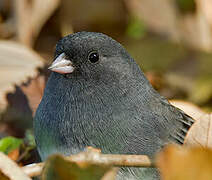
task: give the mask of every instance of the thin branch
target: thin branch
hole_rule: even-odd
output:
[[[103,154],[98,150],[91,147],[88,147],[86,151],[78,154],[67,157],[67,161],[68,160],[72,162],[82,163],[86,163],[98,165],[107,165],[119,167],[155,167],[153,163],[149,158],[148,156],[144,155],[129,155],[109,154]],[[32,177],[40,175],[44,166],[44,163],[38,163],[36,164],[31,164],[23,167],[22,169],[28,176]]]
[[[22,168],[23,172],[30,177],[32,177],[39,176],[41,173],[44,166],[44,163],[34,163],[32,164],[27,165],[23,167]]]

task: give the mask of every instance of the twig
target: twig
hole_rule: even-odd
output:
[[[38,176],[41,174],[44,164],[45,163],[35,163],[27,165],[23,167],[22,168],[23,172],[29,176],[29,177],[33,177]]]
[[[68,160],[72,162],[82,163],[86,163],[98,165],[107,165],[119,167],[155,167],[154,165],[146,155],[129,155],[109,154],[101,154],[99,150],[89,147],[88,147],[86,151],[78,154],[67,157],[67,161]],[[28,176],[32,177],[40,175],[44,165],[44,163],[38,163],[36,164],[31,164],[23,167],[22,169]]]

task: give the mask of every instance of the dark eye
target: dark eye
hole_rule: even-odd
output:
[[[92,64],[93,63],[94,63],[98,61],[99,60],[99,56],[97,52],[93,52],[89,54],[88,58]]]

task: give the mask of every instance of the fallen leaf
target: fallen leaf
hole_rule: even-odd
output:
[[[207,20],[210,24],[212,27],[212,1],[210,0],[197,0],[203,12],[204,13]]]
[[[44,0],[46,1],[40,0],[34,0],[30,1],[26,0],[22,0],[20,1],[16,1],[15,9],[17,20],[18,40],[22,43],[28,46],[32,46],[43,26],[49,18],[58,7],[60,3],[60,0]]]
[[[18,165],[7,156],[4,154],[0,152],[0,179],[3,180],[31,180],[31,178],[30,178],[22,171],[20,167],[18,167]]]
[[[78,163],[72,162],[66,158],[60,155],[54,155],[50,157],[49,157],[44,167],[42,175],[42,180],[65,180],[69,179],[74,180],[80,180],[78,179],[88,180],[92,179],[93,180],[99,180],[105,176],[108,172],[112,170],[112,167],[108,166],[95,165],[87,163]],[[110,180],[111,180],[116,176],[114,174],[113,178],[110,175]]]
[[[197,147],[191,148],[185,148],[174,145],[169,145],[171,146],[166,147],[162,152],[158,154],[157,159],[157,164],[161,173],[161,176],[163,180],[211,180],[212,178],[212,150],[210,149]]]
[[[193,146],[197,146],[208,147],[212,148],[212,114],[206,114],[204,115],[196,121],[188,132],[186,136],[184,144],[186,145]]]
[[[184,101],[180,100],[169,100],[169,101],[172,105],[177,107],[178,108],[182,110],[187,114],[193,118],[194,120],[198,120],[199,119],[207,113],[202,110],[197,106],[189,102]]]
[[[4,129],[6,130],[4,133],[14,136],[19,137],[23,137],[26,130],[27,129],[32,128],[33,117],[36,110],[41,100],[47,77],[48,76],[43,74],[39,74],[37,77],[29,79],[25,83],[21,83],[21,85],[17,85],[15,86],[15,90],[12,92],[7,92],[5,96],[6,96],[7,107],[6,108],[2,114],[2,120],[8,125],[9,129]]]
[[[0,58],[0,112],[2,111],[6,108],[7,104],[6,93],[11,92],[15,90],[15,84],[20,84],[25,81],[30,77],[34,77],[37,73],[37,67],[39,67],[43,66],[44,61],[38,54],[22,45],[19,44],[11,41],[0,41],[0,53],[1,51]]]
[[[177,107],[182,110],[187,114],[194,118],[195,120],[194,124],[192,126],[188,132],[185,139],[184,144],[190,146],[195,146],[208,147],[212,148],[212,113],[209,114],[203,111],[198,107],[192,104],[187,102],[181,101],[171,100],[173,101],[169,101],[171,104]]]
[[[96,149],[92,147],[87,147],[85,150],[76,154],[65,157],[60,155],[50,156],[50,160],[52,156],[53,158],[54,161],[59,159],[60,162],[68,164],[67,168],[73,165],[74,167],[77,166],[77,168],[82,168],[79,170],[85,171],[89,168],[98,167],[103,172],[100,168],[106,169],[112,167],[155,167],[155,166],[148,156],[144,155],[140,155],[108,154],[101,154],[101,150],[100,149]],[[23,171],[29,176],[31,177],[38,176],[40,175],[42,170],[45,163],[37,163],[33,164],[32,164],[22,167]],[[118,169],[119,168],[112,168],[112,169],[106,172],[105,173],[101,180],[112,179],[116,176]],[[48,175],[48,178],[51,178],[51,171],[52,167],[51,168],[48,173],[50,173],[50,174],[44,174],[45,178],[47,178],[46,176]],[[57,164],[55,165],[53,164],[53,170],[55,173],[54,169],[57,169]],[[92,176],[96,173],[91,172],[90,176],[91,174]],[[51,163],[49,163],[49,166],[51,166]],[[55,172],[58,174],[61,172]],[[83,172],[84,174],[88,172]]]
[[[26,96],[27,97],[30,108],[32,110],[32,114],[34,117],[34,114],[40,102],[43,95],[43,93],[45,86],[46,81],[46,77],[42,75],[39,76],[33,79],[32,78],[28,84],[27,82],[27,85],[24,84],[20,86],[21,89]]]
[[[18,148],[16,149],[15,149],[8,153],[8,157],[14,161],[16,161],[19,157],[19,153],[20,155],[19,150],[19,148]]]
[[[40,0],[33,0],[32,6],[31,23],[33,30],[33,38],[37,37],[37,36],[41,30],[43,26],[53,13],[59,6],[61,1],[62,0],[44,0],[46,1]]]

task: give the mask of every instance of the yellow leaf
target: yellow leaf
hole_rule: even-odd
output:
[[[202,148],[198,147],[188,148],[179,147],[174,145],[170,145],[170,146],[165,148],[157,157],[157,164],[161,173],[161,176],[163,180],[211,180],[212,178],[212,150],[210,149]]]
[[[115,176],[117,174],[109,171],[115,171],[112,167],[108,166],[100,165],[96,165],[88,163],[79,163],[70,161],[69,159],[64,157],[60,155],[52,155],[54,156],[50,156],[45,165],[42,175],[42,180],[70,180],[68,179],[75,180],[100,180],[104,178],[104,180],[108,179],[109,180],[113,180]],[[109,178],[105,178],[105,176],[109,176]]]

